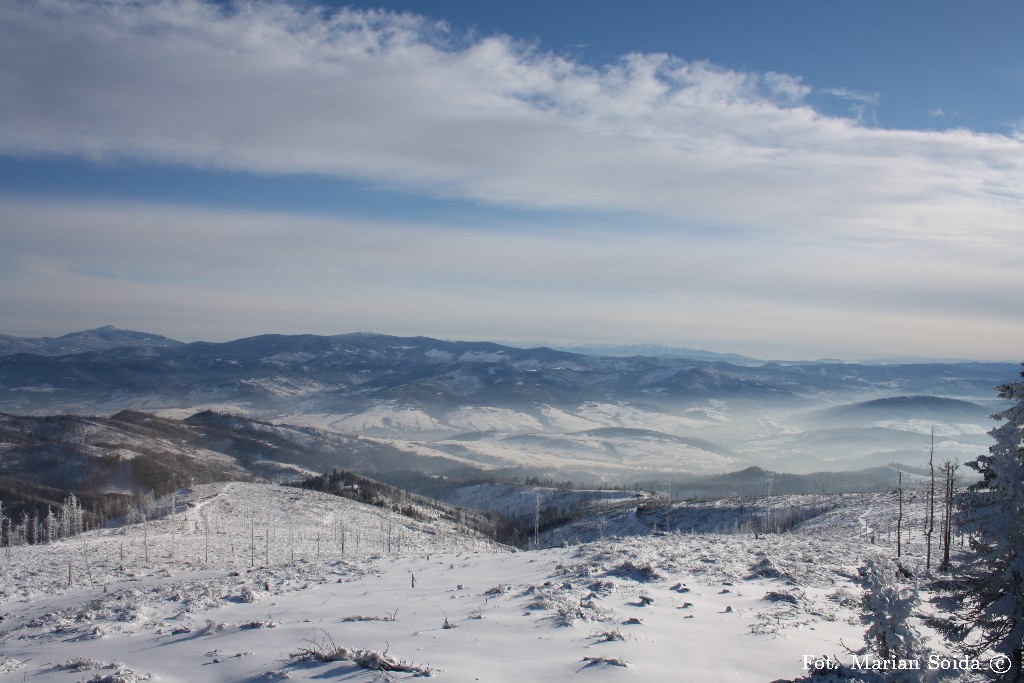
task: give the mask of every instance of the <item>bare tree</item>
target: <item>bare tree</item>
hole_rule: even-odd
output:
[[[671,520],[672,498],[672,482],[671,477],[666,477],[666,491],[667,502],[665,512],[664,529],[667,534],[671,529]]]
[[[898,468],[898,481],[897,496],[898,500],[897,531],[897,558],[901,557],[902,545],[902,528],[903,512],[904,494],[902,484],[902,472]]]
[[[952,543],[952,533],[956,477],[956,472],[959,468],[958,462],[947,460],[942,464],[945,477],[944,486],[944,496],[942,530],[942,561],[939,566],[940,571],[949,571],[950,565],[950,550]]]
[[[927,501],[928,507],[926,513],[925,525],[926,547],[926,558],[925,571],[930,573],[930,568],[932,537],[934,530],[935,496],[934,442],[934,426],[931,431],[931,445],[929,455],[930,485]]]
[[[535,549],[539,549],[539,537],[540,515],[540,494],[537,492],[535,499],[534,535],[534,545]]]

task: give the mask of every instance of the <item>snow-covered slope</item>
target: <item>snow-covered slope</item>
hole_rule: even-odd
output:
[[[133,681],[400,680],[428,674],[442,681],[594,680],[766,681],[806,674],[804,656],[845,653],[842,643],[855,646],[861,638],[855,568],[864,556],[886,551],[864,534],[881,499],[858,498],[862,514],[853,520],[840,514],[811,533],[754,535],[668,534],[611,538],[577,546],[514,553],[443,521],[419,522],[316,492],[256,484],[206,486],[156,505],[154,521],[92,532],[72,540],[48,545],[14,547],[4,562],[0,608],[0,681]]]

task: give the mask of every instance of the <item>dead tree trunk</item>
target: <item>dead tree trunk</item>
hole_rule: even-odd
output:
[[[953,539],[952,533],[953,506],[955,494],[956,472],[959,466],[956,462],[947,460],[943,464],[945,475],[944,506],[943,515],[943,534],[942,538],[943,552],[942,561],[940,565],[940,571],[949,571],[950,565],[950,551]]]
[[[902,472],[898,469],[898,487],[897,491],[898,497],[897,534],[897,558],[901,557],[902,545],[902,533],[903,505],[904,499],[902,485]]]
[[[931,444],[929,456],[930,484],[928,498],[928,506],[925,523],[926,549],[926,564],[925,569],[926,573],[930,573],[930,567],[932,538],[934,531],[935,486],[934,453],[934,426],[931,431]]]

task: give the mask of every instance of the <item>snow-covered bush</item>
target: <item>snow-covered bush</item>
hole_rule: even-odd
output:
[[[605,656],[589,657],[589,656],[579,660],[583,662],[588,662],[584,666],[584,668],[592,666],[609,665],[623,667],[628,667],[629,663],[623,659],[619,658]]]
[[[902,586],[896,582],[896,568],[892,562],[878,558],[866,560],[863,570],[865,592],[862,599],[863,618],[868,625],[864,635],[865,647],[859,654],[872,656],[880,660],[891,661],[921,661],[924,648],[921,636],[911,621],[918,597],[915,589],[911,586]],[[911,676],[905,680],[918,680]]]
[[[295,661],[332,662],[351,661],[361,668],[378,671],[411,673],[415,676],[432,676],[436,671],[432,667],[417,665],[389,656],[386,649],[383,653],[368,649],[351,649],[336,645],[328,635],[324,641],[312,641],[310,646],[301,648],[290,656]]]

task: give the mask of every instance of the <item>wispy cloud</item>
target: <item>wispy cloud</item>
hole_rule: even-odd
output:
[[[823,88],[820,92],[841,99],[867,105],[878,105],[881,99],[881,93],[876,91],[868,92],[845,88]]]
[[[473,336],[473,328],[501,338],[557,338],[546,325],[572,329],[576,339],[609,339],[628,328],[633,338],[672,342],[703,329],[700,341],[721,342],[733,350],[759,352],[742,340],[780,345],[799,337],[811,348],[911,353],[925,341],[938,353],[969,355],[969,344],[982,337],[1020,338],[1019,270],[1024,196],[1024,138],[969,132],[880,130],[851,117],[827,116],[808,103],[815,88],[796,75],[744,72],[658,54],[632,54],[599,69],[504,37],[467,38],[423,17],[382,12],[326,11],[268,2],[216,5],[196,0],[160,0],[132,3],[74,0],[0,4],[0,154],[123,159],[264,174],[310,173],[367,180],[411,192],[521,208],[599,211],[623,217],[597,228],[478,231],[412,223],[373,224],[151,206],[90,204],[50,206],[6,196],[3,310],[31,316],[32,306],[59,299],[71,316],[80,297],[126,311],[125,296],[151,301],[137,313],[173,317],[190,300],[193,318],[225,333],[259,331],[259,311],[276,311],[275,326],[322,319],[328,331],[359,327],[386,331]],[[876,106],[880,95],[836,88],[826,93],[864,107]],[[901,325],[899,349],[879,331]]]
[[[499,36],[467,42],[440,25],[419,17],[376,12],[304,10],[278,3],[240,3],[229,8],[191,0],[124,3],[51,0],[44,3],[5,4],[0,10],[0,71],[5,95],[0,106],[0,150],[10,154],[48,154],[137,159],[261,173],[316,173],[374,180],[427,193],[523,207],[562,207],[654,212],[688,222],[819,233],[875,234],[983,231],[999,234],[1018,229],[1020,197],[991,196],[987,188],[1024,168],[1024,148],[1018,139],[987,135],[878,130],[816,112],[804,101],[809,89],[795,76],[741,72],[657,54],[634,54],[598,70]],[[844,97],[868,103],[878,96],[834,89]],[[968,224],[955,219],[970,213]]]

